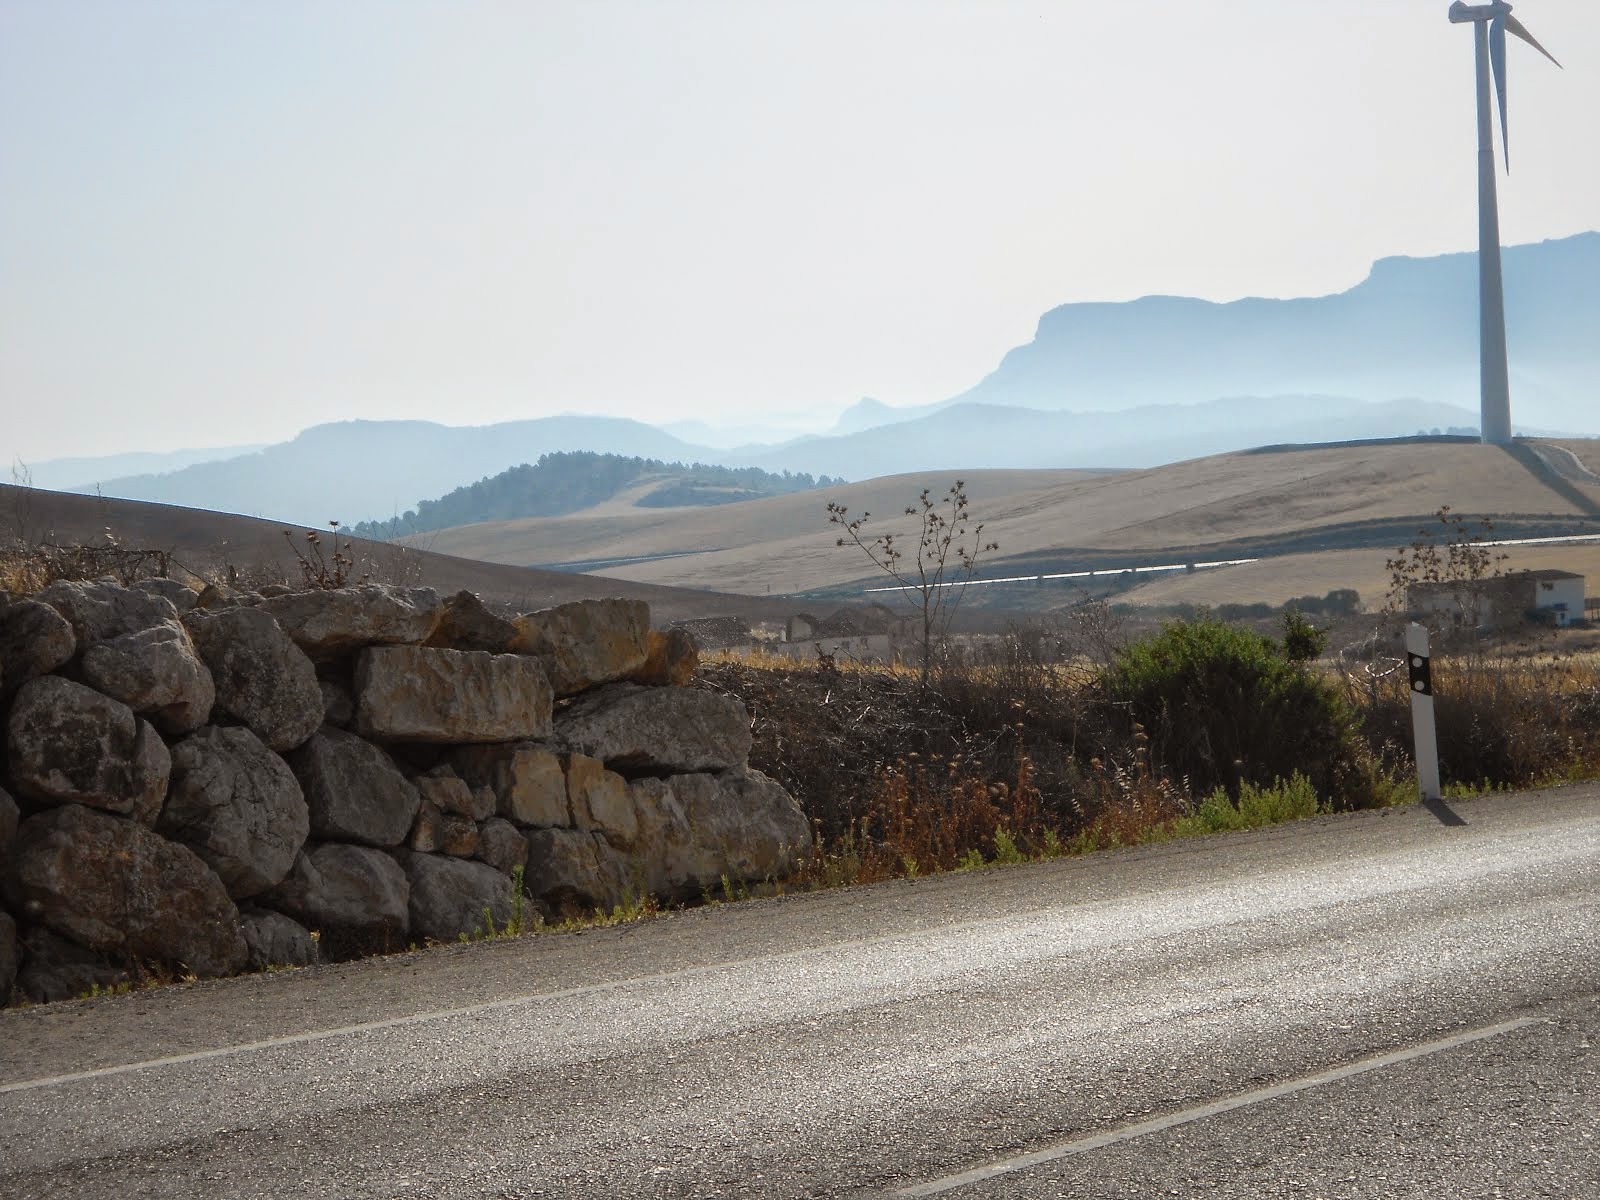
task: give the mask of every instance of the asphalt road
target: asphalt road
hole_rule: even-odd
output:
[[[0,1197],[616,1197],[809,1196],[1600,1197],[1600,788],[1580,787],[1456,803],[1454,817],[1414,807],[1074,860],[693,911],[630,927],[475,946],[0,1014]]]

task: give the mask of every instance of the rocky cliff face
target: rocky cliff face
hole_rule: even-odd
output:
[[[0,999],[63,1000],[147,968],[204,977],[454,940],[510,918],[518,883],[542,915],[607,910],[632,898],[692,898],[726,882],[784,878],[810,850],[811,829],[792,797],[748,765],[748,714],[736,699],[684,688],[697,662],[692,640],[651,630],[647,606],[628,600],[585,601],[502,621],[466,592],[442,601],[432,590],[376,587],[234,595],[153,580],[130,588],[111,582],[58,582],[33,597],[0,595],[0,719],[5,739],[0,785]]]

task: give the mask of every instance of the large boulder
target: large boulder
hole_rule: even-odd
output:
[[[13,988],[17,975],[19,963],[19,948],[16,923],[8,913],[0,909],[0,1008],[10,1003]]]
[[[733,697],[704,690],[648,687],[625,683],[609,685],[579,698],[555,720],[555,739],[569,749],[603,761],[607,767],[626,775],[671,774],[728,770],[744,766],[752,743],[748,712],[742,702]]]
[[[320,955],[317,941],[305,927],[284,914],[265,909],[248,909],[241,912],[241,926],[248,950],[247,968],[258,971],[277,966],[305,966],[319,962]]]
[[[516,627],[509,621],[490,612],[475,593],[464,590],[448,598],[441,608],[437,625],[425,644],[431,646],[502,653],[510,649],[517,635]]]
[[[490,787],[471,787],[447,764],[438,764],[413,780],[425,803],[431,803],[442,812],[461,815],[475,822],[486,820],[495,814],[497,807],[496,795]]]
[[[461,934],[490,934],[505,927],[512,915],[513,891],[508,876],[481,862],[400,851],[394,852],[409,881],[409,916],[412,935],[440,942],[456,941]],[[486,928],[492,920],[495,929]]]
[[[649,608],[643,601],[613,598],[576,601],[514,618],[516,636],[510,648],[517,653],[538,656],[545,664],[550,682],[558,696],[567,696],[608,682],[625,678],[643,667],[648,658]]]
[[[156,828],[164,836],[189,845],[217,874],[235,899],[257,895],[284,879],[309,835],[309,812],[300,784],[286,763],[245,727],[207,727],[172,748],[172,775],[168,797]]]
[[[270,749],[283,752],[303,743],[323,723],[324,699],[313,664],[267,613],[258,608],[238,607],[213,612],[196,608],[184,620],[215,681],[217,711],[253,730]]]
[[[20,820],[20,811],[15,801],[4,788],[0,788],[0,864],[4,864],[12,846]]]
[[[688,684],[699,666],[699,649],[694,637],[688,630],[675,627],[664,632],[651,629],[648,634],[646,662],[629,677],[630,681],[649,686],[683,686]]]
[[[81,666],[84,682],[146,716],[168,735],[180,735],[198,729],[209,717],[216,696],[211,673],[199,657],[187,630],[174,620],[91,644],[84,654]]]
[[[513,741],[548,737],[551,727],[552,693],[538,660],[517,655],[408,646],[383,646],[364,649],[358,658],[355,679],[356,708],[354,726],[361,734],[385,740],[464,744]]]
[[[387,847],[400,845],[411,829],[420,804],[420,794],[385,751],[348,732],[328,727],[318,732],[299,749],[289,755],[289,763],[299,781],[309,810],[311,833],[319,839]]]
[[[64,616],[53,607],[35,599],[22,597],[0,607],[0,701],[12,695],[28,680],[54,671],[71,660],[77,652],[78,642],[72,626]]]
[[[315,660],[328,661],[363,646],[382,644],[420,644],[430,638],[442,615],[435,589],[367,585],[333,590],[314,590],[265,598],[259,608],[273,616],[288,635]]]
[[[776,880],[788,876],[810,852],[813,832],[803,812],[781,785],[755,770],[719,774],[695,774],[636,780],[629,786],[640,827],[632,852],[642,874],[646,891],[675,898],[696,895],[726,879],[742,881]]]
[[[139,581],[134,584],[135,588],[152,595],[163,597],[173,604],[176,610],[181,614],[195,607],[198,597],[197,592],[176,580],[168,578],[153,578]]]
[[[298,856],[295,865],[283,882],[260,898],[262,903],[287,914],[306,927],[319,933],[321,951],[330,958],[344,958],[405,947],[409,926],[409,884],[404,872],[388,853],[368,847],[334,843],[310,846]]]
[[[499,817],[492,817],[481,824],[475,856],[495,869],[509,876],[518,868],[525,868],[528,854],[528,840],[511,822]]]
[[[638,834],[638,817],[627,782],[622,776],[606,769],[599,760],[580,754],[572,754],[565,760],[569,803],[575,827],[603,832],[610,844],[620,847],[631,847]]]
[[[527,831],[528,851],[524,880],[526,889],[555,911],[573,916],[587,915],[593,912],[608,912],[633,894],[643,890],[630,887],[630,873],[618,855],[599,834],[577,829],[544,828]]]
[[[58,580],[37,593],[37,599],[57,610],[71,624],[80,650],[94,643],[176,620],[180,614],[170,600],[137,588],[123,587],[111,582]]]
[[[247,955],[237,909],[219,878],[191,849],[164,839],[142,825],[76,804],[36,814],[21,823],[16,840],[13,887],[20,912],[29,922],[43,924],[88,950],[183,967],[200,976],[224,975],[242,968]]]
[[[35,1003],[48,1003],[74,999],[113,989],[130,981],[132,973],[127,967],[111,963],[105,955],[87,949],[40,926],[34,926],[18,938],[20,965],[15,979],[14,994]]]
[[[560,758],[546,747],[532,744],[466,746],[452,752],[451,761],[461,778],[475,789],[488,788],[496,796],[496,810],[500,816],[524,826],[570,826],[572,822],[568,801],[566,779]]]
[[[83,685],[58,676],[41,676],[26,683],[15,698],[6,729],[10,780],[20,793],[35,800],[59,804],[83,804],[153,823],[161,808],[170,774],[170,753],[153,728],[125,705]]]

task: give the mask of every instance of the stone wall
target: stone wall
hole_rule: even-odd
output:
[[[205,977],[455,940],[511,918],[515,878],[523,881],[527,905],[549,917],[609,908],[632,899],[690,900],[729,881],[782,879],[810,849],[811,831],[796,803],[778,784],[748,767],[749,717],[739,700],[686,686],[698,659],[690,636],[653,631],[643,602],[586,601],[503,620],[467,592],[442,600],[431,590],[375,587],[236,595],[154,579],[137,584],[58,582],[32,597],[0,596],[0,715],[6,736],[0,786],[0,1001],[64,999],[147,970]]]

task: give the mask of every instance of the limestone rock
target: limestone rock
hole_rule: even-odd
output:
[[[331,727],[322,729],[289,757],[289,763],[300,783],[309,809],[311,833],[317,838],[385,847],[399,845],[411,830],[421,801],[415,786],[407,780],[386,752],[354,735]]]
[[[17,975],[19,963],[19,949],[16,923],[8,913],[0,909],[0,1007],[4,1007],[11,1002],[12,991]]]
[[[516,627],[510,622],[490,612],[475,593],[464,590],[450,597],[444,602],[437,625],[425,644],[429,646],[503,653],[510,649],[517,635]]]
[[[28,680],[54,671],[71,660],[77,652],[78,642],[72,626],[54,607],[34,599],[22,598],[0,607],[0,681],[0,701],[11,696]]]
[[[689,683],[699,665],[699,649],[691,633],[684,629],[675,627],[664,632],[651,629],[648,634],[646,660],[643,666],[629,677],[631,681],[648,686],[683,686]]]
[[[57,610],[72,626],[80,650],[96,642],[177,620],[178,612],[170,600],[136,588],[127,588],[110,582],[57,580],[38,593],[37,599]]]
[[[198,593],[176,580],[165,578],[154,578],[137,582],[134,587],[149,594],[162,597],[170,601],[180,615],[194,607],[198,599]]]
[[[570,826],[572,821],[567,798],[566,780],[560,759],[546,747],[530,744],[463,747],[453,752],[451,760],[457,772],[473,788],[490,788],[495,796],[498,815],[525,826]]]
[[[156,829],[165,836],[188,845],[214,870],[235,899],[257,895],[281,881],[290,870],[309,833],[309,815],[300,784],[286,763],[245,727],[207,727],[172,748],[173,771],[168,797]]]
[[[610,685],[577,699],[555,722],[555,740],[570,749],[602,760],[607,767],[624,774],[675,774],[733,769],[745,765],[752,742],[748,713],[741,700],[718,693],[685,688],[653,688],[624,683]]]
[[[441,764],[418,776],[414,781],[425,803],[433,803],[441,812],[459,814],[477,822],[487,819],[496,812],[496,800],[492,789],[486,787],[472,788],[446,764]]]
[[[405,873],[388,853],[373,848],[337,843],[310,846],[300,854],[286,880],[260,898],[263,903],[292,917],[308,929],[319,931],[321,951],[330,958],[342,958],[404,947],[409,927],[409,885]]]
[[[548,737],[551,727],[552,692],[538,661],[517,655],[408,646],[383,646],[364,649],[357,660],[355,729],[364,735],[383,739],[455,744],[512,741]]]
[[[568,696],[604,683],[625,678],[645,665],[648,654],[649,609],[643,601],[614,598],[577,601],[518,617],[513,621],[517,634],[511,648],[517,653],[538,656],[545,664],[555,695]]]
[[[35,1003],[48,1003],[75,999],[97,990],[108,990],[129,979],[132,973],[126,968],[109,963],[105,956],[86,949],[40,926],[35,926],[19,938],[20,964],[15,983],[15,994]]]
[[[578,828],[602,831],[613,846],[627,847],[632,845],[638,834],[638,819],[626,780],[606,768],[599,760],[580,754],[571,754],[566,762],[568,797],[574,823]]]
[[[323,662],[364,646],[383,644],[421,644],[431,636],[441,616],[437,592],[430,588],[403,588],[378,585],[365,585],[335,590],[315,590],[265,598],[260,607],[274,617],[290,638],[314,659]]]
[[[265,909],[249,909],[241,912],[241,926],[248,950],[247,968],[259,972],[273,966],[303,966],[315,964],[321,959],[318,944],[306,928],[284,914]]]
[[[486,926],[491,916],[496,929],[504,928],[511,916],[513,895],[510,879],[485,863],[399,851],[395,852],[409,882],[409,915],[412,936],[442,942],[454,942],[460,934],[488,933]]]
[[[529,830],[525,885],[528,891],[557,911],[575,915],[610,910],[622,902],[628,893],[628,874],[616,852],[598,835],[584,830],[550,828]]]
[[[137,713],[146,714],[155,725],[168,735],[181,735],[197,729],[208,720],[216,695],[211,673],[200,658],[186,628],[175,620],[93,643],[84,653],[81,668],[84,681],[104,694],[125,703]]]
[[[89,950],[182,966],[200,976],[226,975],[244,966],[246,950],[236,907],[217,876],[192,850],[164,839],[142,825],[76,804],[34,815],[21,823],[16,842],[14,887],[21,911],[30,922],[43,924]]]
[[[53,675],[34,678],[19,691],[8,720],[7,739],[11,783],[26,797],[50,803],[87,805],[152,823],[161,809],[170,773],[170,755],[154,729],[123,704],[80,684]]]
[[[782,787],[760,772],[749,770],[718,775],[696,774],[636,780],[630,787],[640,827],[632,855],[642,869],[644,890],[668,897],[691,897],[727,878],[746,882],[787,877],[811,850],[812,830],[801,809]]]
[[[528,839],[510,822],[500,817],[491,817],[480,825],[476,857],[502,873],[509,875],[518,867],[525,867],[528,853]]]
[[[185,622],[216,683],[216,710],[252,729],[270,749],[283,752],[301,744],[321,725],[324,711],[323,695],[311,661],[285,634],[269,614],[257,608],[237,607],[213,612],[197,609],[190,613]]]
[[[0,865],[5,862],[15,838],[20,819],[20,811],[15,801],[4,789],[0,787]]]

